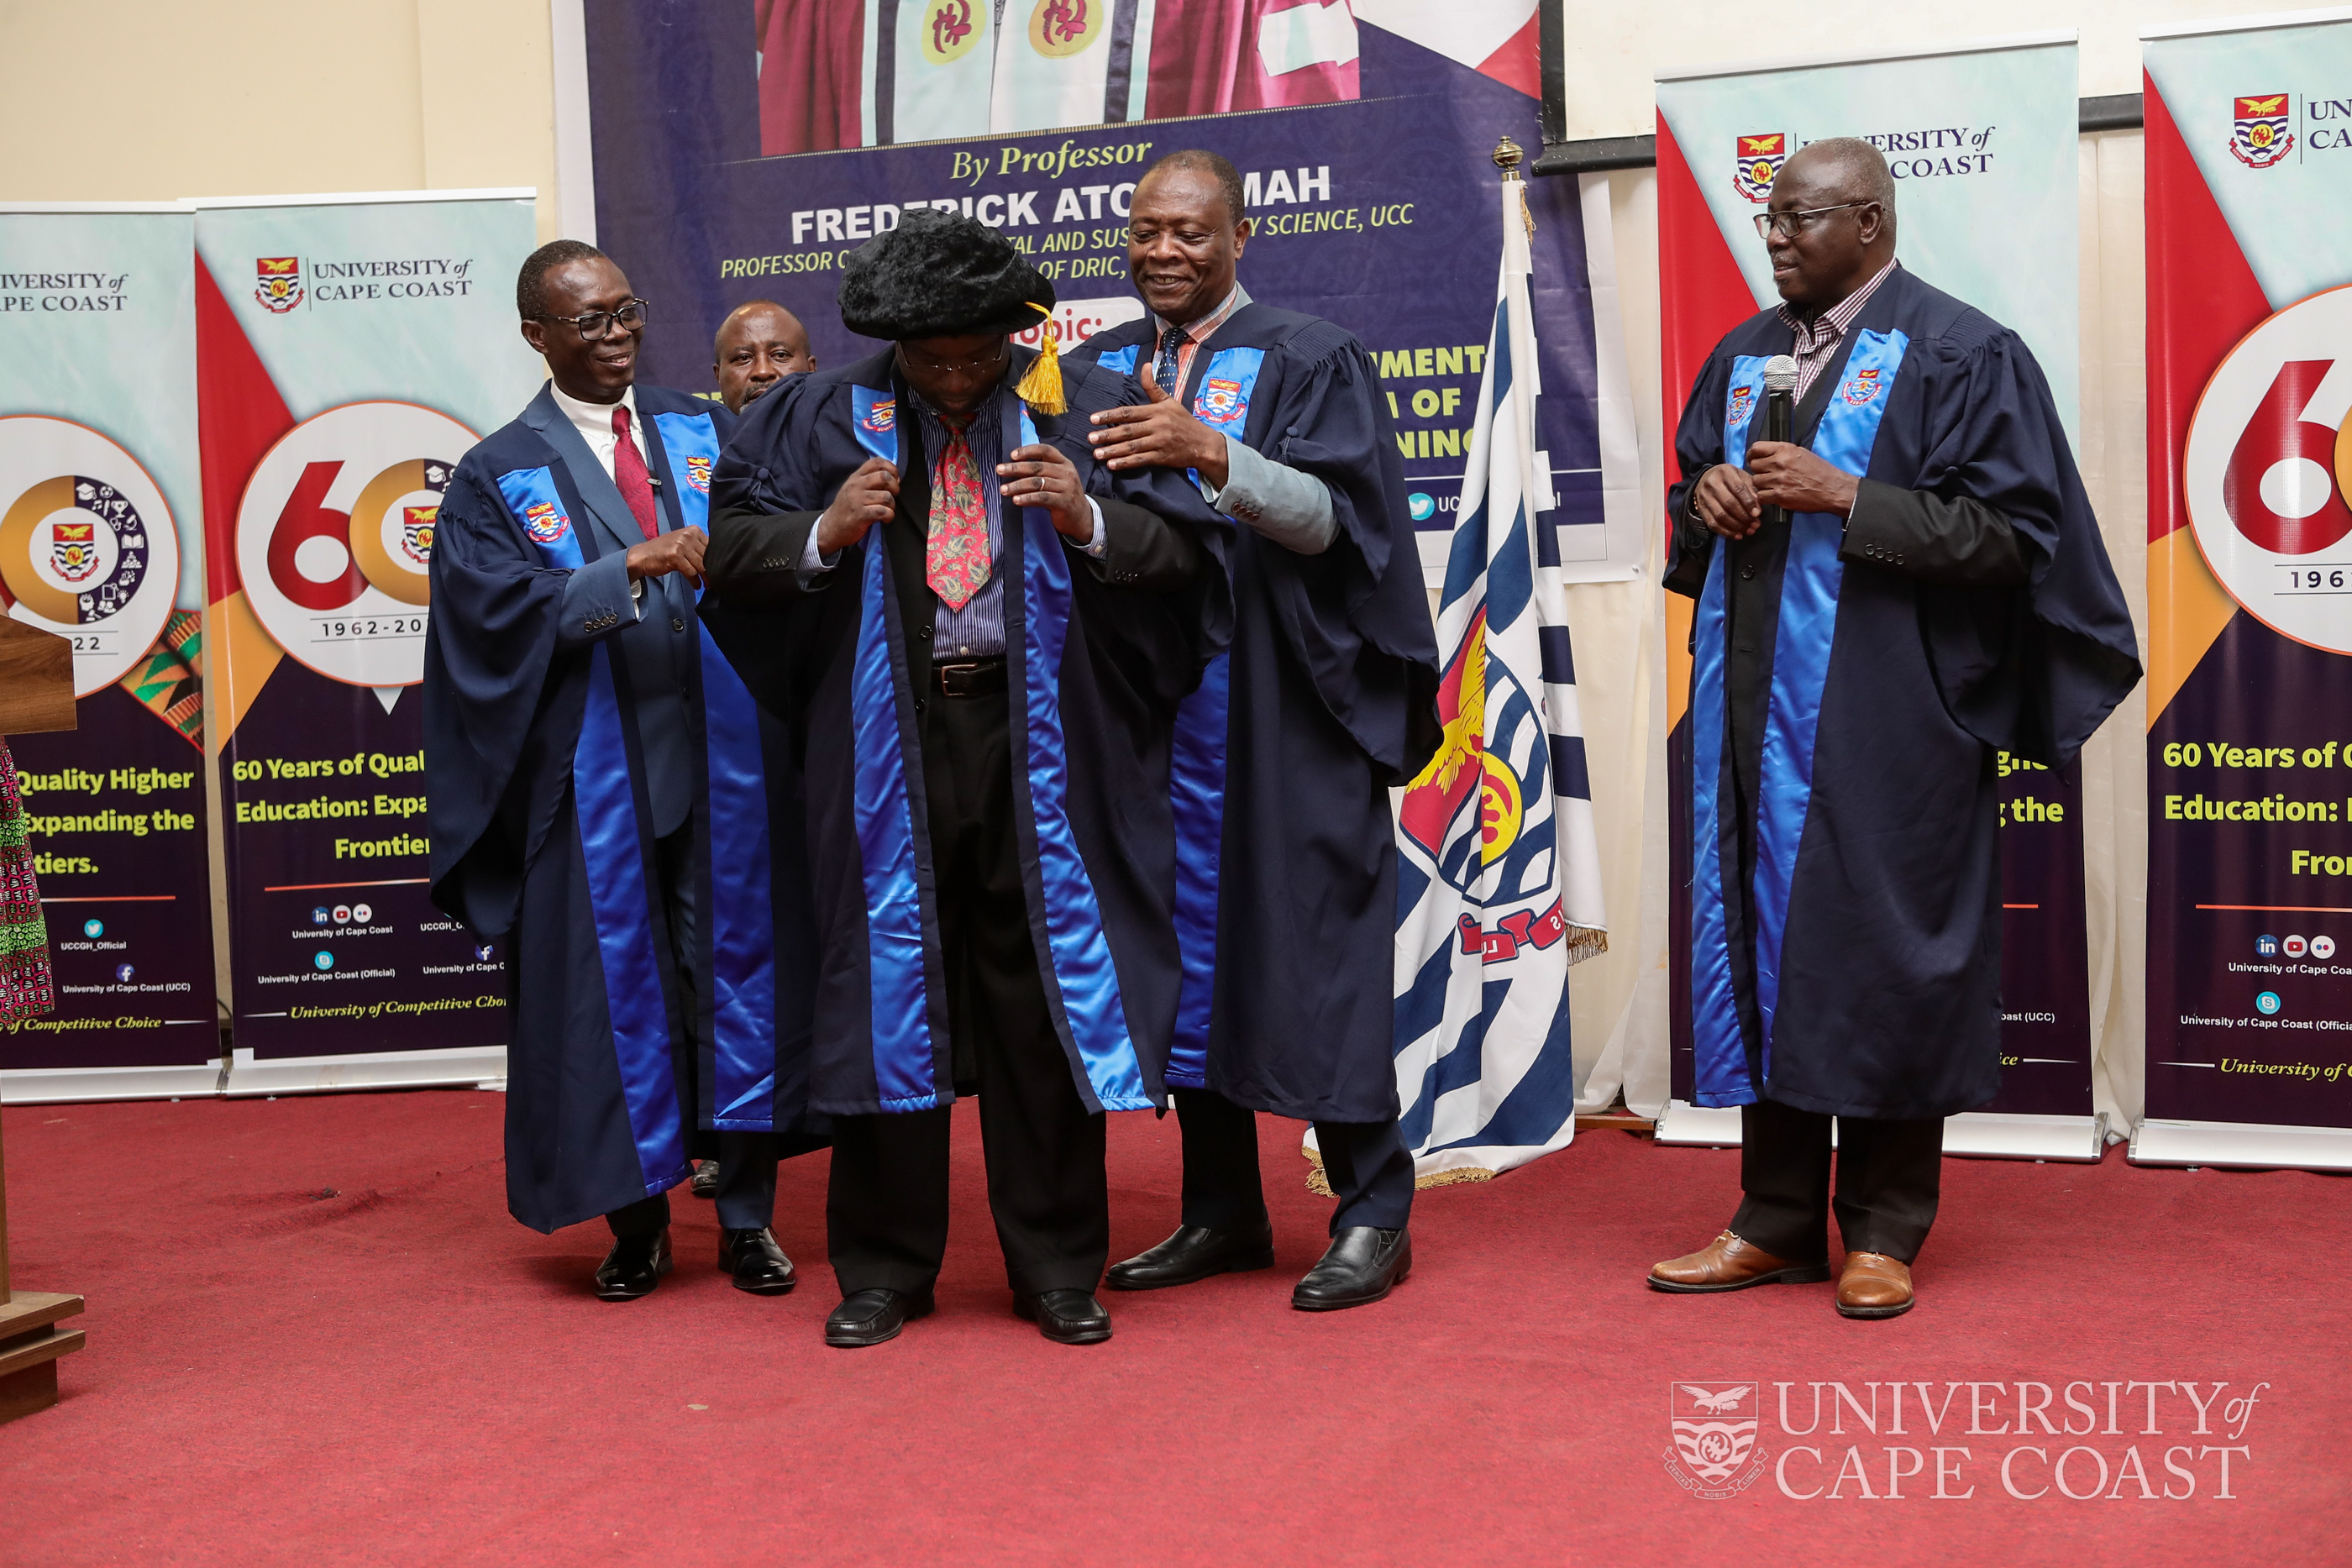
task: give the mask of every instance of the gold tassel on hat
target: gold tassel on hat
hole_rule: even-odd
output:
[[[1064,388],[1051,309],[1030,301],[1030,307],[1046,318],[1042,329],[1039,356],[1016,387],[1016,394],[1036,413],[1055,416],[1066,412],[1068,405]]]

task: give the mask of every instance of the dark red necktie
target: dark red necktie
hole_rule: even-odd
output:
[[[656,539],[660,531],[648,471],[643,457],[630,435],[630,410],[625,405],[614,408],[612,423],[616,438],[614,463],[614,478],[646,540]]]

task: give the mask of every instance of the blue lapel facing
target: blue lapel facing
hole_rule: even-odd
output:
[[[583,504],[604,536],[605,549],[624,550],[643,540],[644,537],[615,483],[592,454],[576,427],[554,400],[551,382],[525,411],[524,422],[541,434],[564,462]],[[657,448],[657,438],[648,433],[640,433],[641,446],[649,451]],[[641,417],[632,421],[633,431],[649,423]],[[675,517],[664,516],[664,525],[674,525]]]

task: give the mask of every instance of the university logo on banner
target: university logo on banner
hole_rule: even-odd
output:
[[[973,0],[935,0],[925,11],[922,21],[921,47],[925,60],[936,65],[951,63],[969,52],[979,40],[981,22],[975,17]]]
[[[2183,488],[2192,536],[2211,574],[2231,599],[2262,623],[2296,641],[2336,653],[2352,653],[2352,624],[2340,609],[2352,575],[2333,549],[2352,534],[2352,402],[2328,384],[2352,355],[2352,286],[2321,292],[2270,317],[2235,346],[2207,382],[2189,427],[2183,460]]]
[[[1103,31],[1108,5],[1102,0],[1038,0],[1028,27],[1030,46],[1040,55],[1053,59],[1076,55],[1088,47]]]
[[[1738,137],[1735,185],[1738,193],[1752,203],[1768,204],[1774,181],[1788,154],[1787,137],[1784,132],[1761,135],[1744,135]]]
[[[1758,1448],[1756,1440],[1760,1420],[1760,1385],[1753,1381],[1701,1384],[1675,1383],[1670,1385],[1672,1446],[1664,1455],[1667,1473],[1696,1497],[1711,1500],[1727,1499],[1747,1489],[1764,1474],[1769,1455]]]
[[[438,507],[457,462],[478,438],[467,426],[434,410],[405,402],[362,402],[331,408],[294,427],[255,468],[238,509],[234,544],[241,585],[256,618],[284,652],[317,673],[345,684],[383,688],[415,685],[421,679],[432,546]],[[525,524],[537,538],[541,526],[535,517]]]
[[[154,481],[131,454],[103,434],[68,421],[26,414],[0,419],[0,601],[11,617],[67,637],[73,648],[76,695],[85,696],[131,674],[152,649],[171,612],[179,570],[177,534],[169,510]]]
[[[2292,95],[2284,93],[2258,98],[2235,98],[2231,152],[2241,162],[2252,168],[2265,168],[2281,161],[2293,148],[2295,139],[2289,131]]]
[[[256,298],[268,311],[280,314],[291,311],[303,302],[306,292],[299,256],[256,258],[257,279]]]

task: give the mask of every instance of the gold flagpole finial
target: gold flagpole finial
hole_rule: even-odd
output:
[[[1491,159],[1501,172],[1506,188],[1517,192],[1521,217],[1529,239],[1533,238],[1537,229],[1526,199],[1527,186],[1518,170],[1524,157],[1523,149],[1507,133],[1499,139]]]

